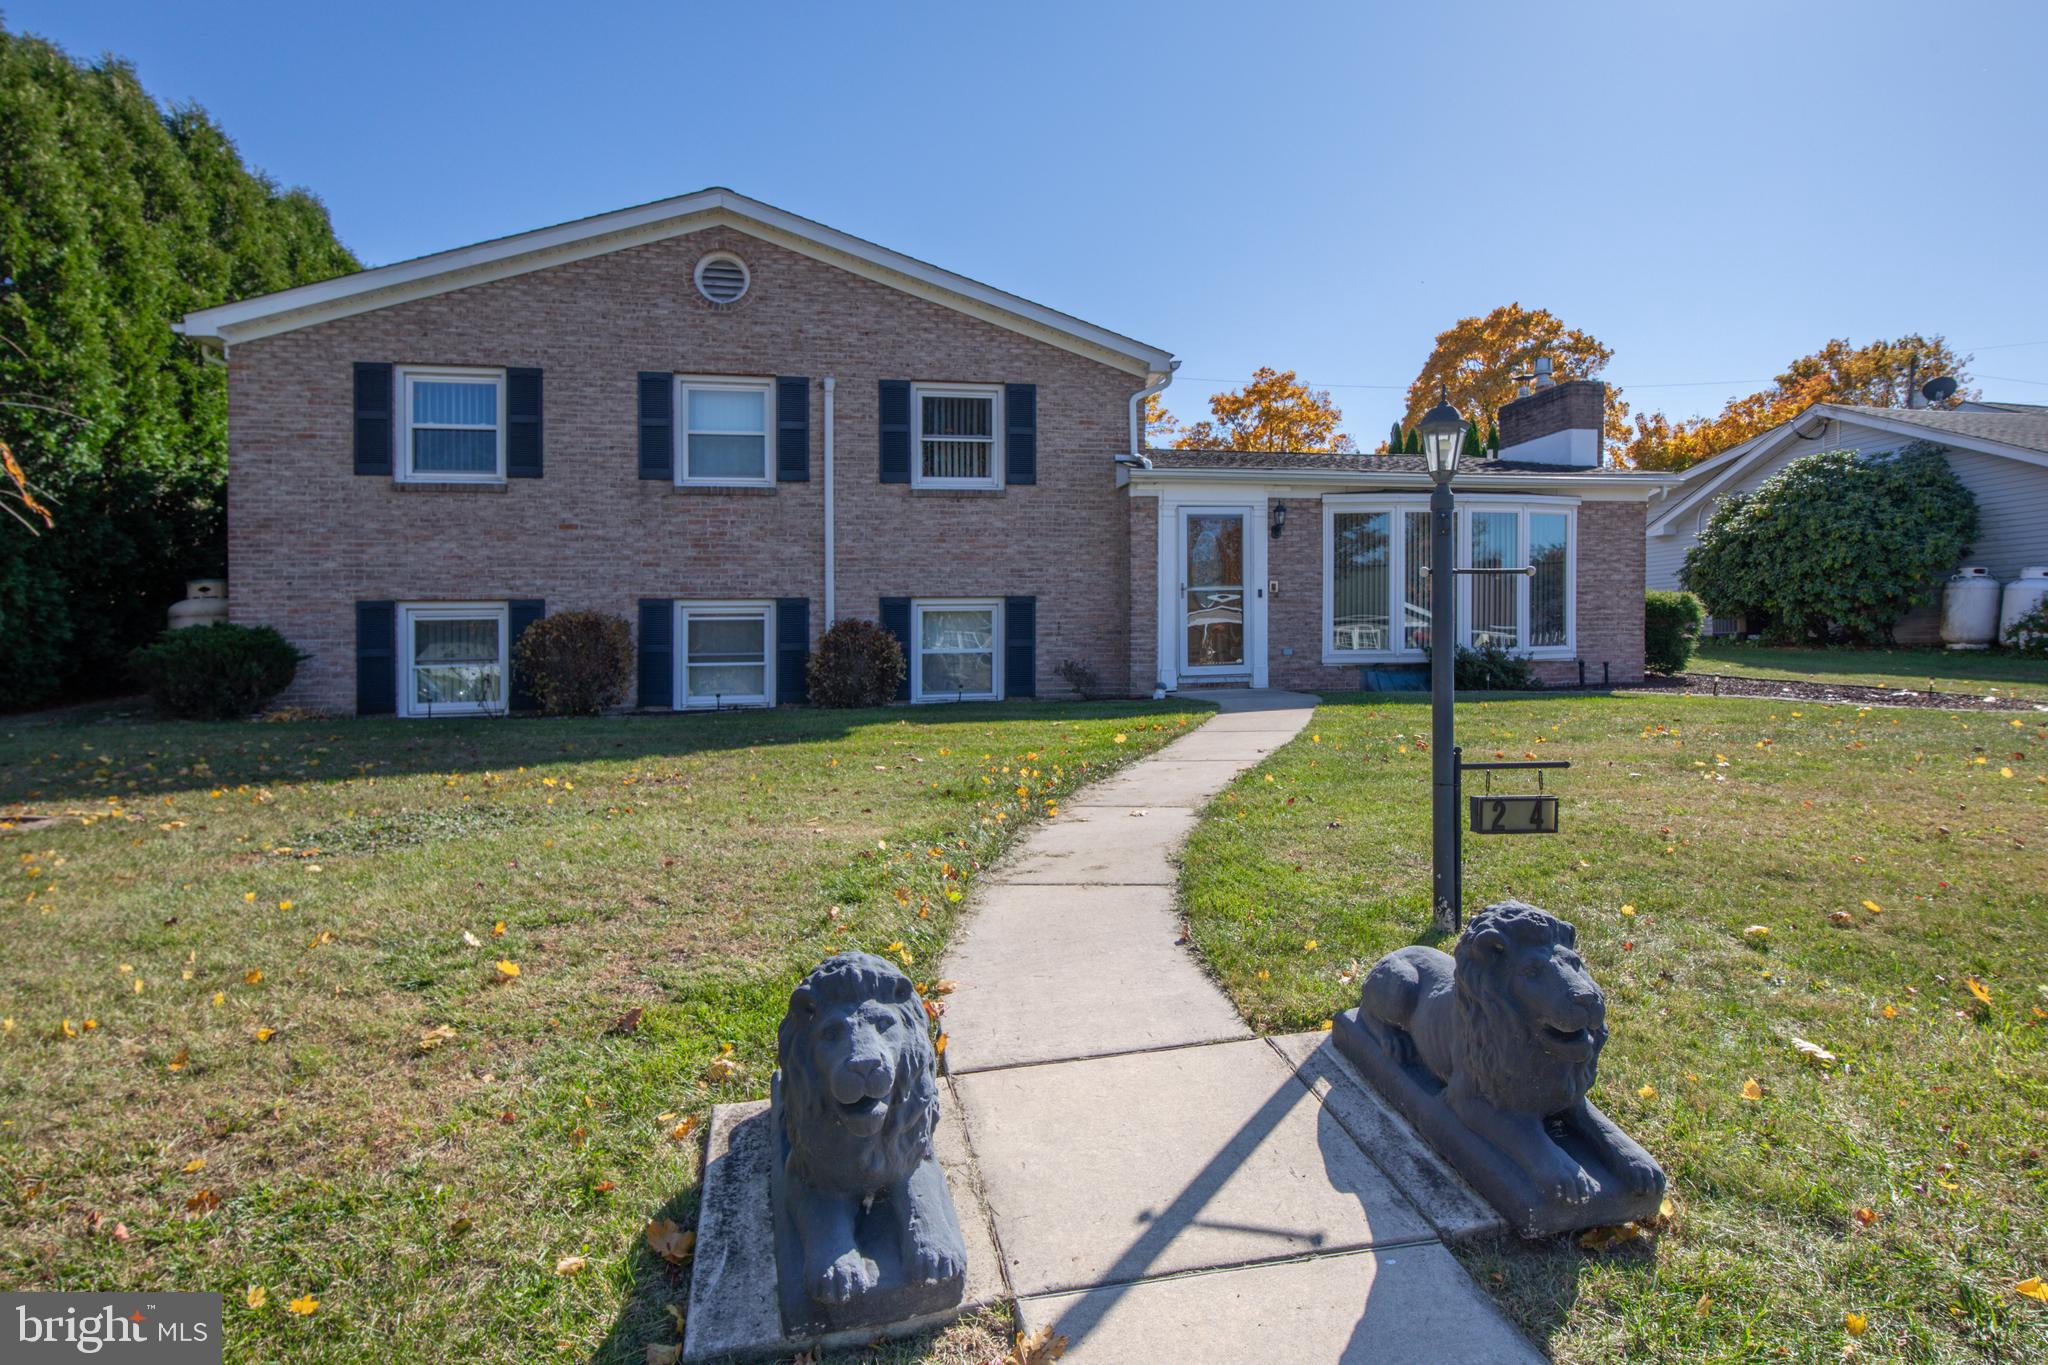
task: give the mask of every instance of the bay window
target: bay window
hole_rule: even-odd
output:
[[[943,488],[992,488],[1000,486],[1000,456],[997,433],[1001,430],[1000,389],[992,385],[946,385],[918,384],[913,387],[913,485]]]
[[[492,482],[504,479],[503,400],[503,371],[403,367],[398,370],[401,430],[399,442],[401,480],[412,482]]]
[[[685,485],[766,486],[773,482],[769,461],[769,423],[771,379],[679,378],[678,383],[678,429],[681,448],[677,481]]]
[[[684,602],[677,603],[677,696],[683,709],[771,705],[774,692],[771,614],[774,606],[767,602]]]
[[[1328,663],[1423,659],[1432,644],[1431,516],[1422,495],[1332,495],[1324,498],[1324,660]],[[1458,563],[1477,568],[1533,568],[1533,575],[1460,575],[1458,643],[1468,647],[1493,646],[1534,657],[1569,658],[1574,650],[1575,507],[1568,502],[1466,495],[1457,512]]]
[[[912,604],[911,694],[914,701],[995,700],[1001,696],[999,624],[1002,603],[992,600],[980,601],[917,601]]]
[[[505,710],[507,690],[507,610],[504,604],[421,604],[405,604],[399,608],[400,713],[410,717],[492,714]]]

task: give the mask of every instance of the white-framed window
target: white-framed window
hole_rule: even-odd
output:
[[[773,382],[770,378],[677,377],[678,484],[689,485],[734,486],[771,486],[774,480],[770,459],[770,430]]]
[[[912,386],[913,486],[940,488],[993,488],[1001,486],[1002,391],[998,385],[952,385],[918,383]]]
[[[1332,663],[1422,659],[1432,642],[1431,523],[1426,496],[1334,495],[1324,498],[1324,662]],[[1575,651],[1576,504],[1564,499],[1510,499],[1469,494],[1460,500],[1455,531],[1459,565],[1470,567],[1532,567],[1532,575],[1459,575],[1459,644],[1471,647],[1493,644],[1535,658],[1571,658]]]
[[[398,371],[401,419],[399,477],[408,482],[495,482],[504,480],[504,371],[401,366]]]
[[[509,681],[506,603],[402,603],[399,608],[399,714],[419,718],[500,713],[506,709]]]
[[[705,602],[683,601],[676,607],[676,693],[681,709],[771,706],[776,688],[775,676],[773,603],[756,601]]]
[[[997,600],[951,600],[931,599],[912,602],[911,694],[913,702],[931,702],[999,699],[1003,692],[1002,661],[1002,603]]]

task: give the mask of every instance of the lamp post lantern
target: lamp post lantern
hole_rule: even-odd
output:
[[[1434,482],[1429,505],[1432,526],[1430,647],[1432,707],[1432,915],[1434,928],[1446,934],[1457,931],[1461,912],[1457,751],[1455,747],[1453,716],[1456,644],[1454,546],[1454,498],[1451,486],[1462,452],[1467,420],[1448,399],[1447,388],[1419,424],[1426,466]]]

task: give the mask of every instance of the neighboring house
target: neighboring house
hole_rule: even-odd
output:
[[[1361,664],[1419,659],[1418,560],[1389,529],[1428,491],[1416,458],[1158,453],[1142,456],[1141,397],[1167,386],[1176,361],[1161,350],[719,188],[193,313],[180,330],[224,357],[229,371],[230,619],[274,625],[311,655],[283,703],[372,714],[458,715],[517,708],[509,651],[520,630],[549,611],[602,609],[635,622],[639,706],[676,709],[802,701],[808,649],[833,619],[874,618],[905,644],[908,701],[1056,695],[1063,661],[1080,661],[1113,692],[1208,681],[1356,686]],[[1641,674],[1642,503],[1664,480],[1597,467],[1600,385],[1565,385],[1527,398],[1521,446],[1459,481],[1473,553],[1514,564],[1533,551],[1538,575],[1477,587],[1481,637],[1536,654],[1550,679]],[[1320,547],[1333,534],[1347,547],[1344,568],[1329,576]],[[1267,525],[1281,507],[1296,515],[1277,540]]]
[[[1923,441],[1943,447],[1949,467],[1976,498],[1981,530],[1966,560],[1987,567],[1999,580],[2013,579],[2026,566],[2048,563],[2048,406],[1967,400],[1951,408],[1885,408],[1857,405],[1818,404],[1767,432],[1684,471],[1682,480],[1652,504],[1645,533],[1649,587],[1677,589],[1683,562],[1721,500],[1736,492],[1752,492],[1800,456],[1844,448],[1875,456]],[[1916,609],[1899,625],[1896,637],[1907,644],[1938,639],[1938,603]]]

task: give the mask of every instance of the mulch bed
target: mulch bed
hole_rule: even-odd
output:
[[[2035,712],[2048,710],[2048,706],[2028,699],[1974,692],[1898,689],[1870,686],[1756,678],[1694,673],[1663,677],[1648,674],[1642,683],[1615,690],[1633,692],[1680,693],[1684,695],[1750,697],[1817,703],[1969,710]]]

